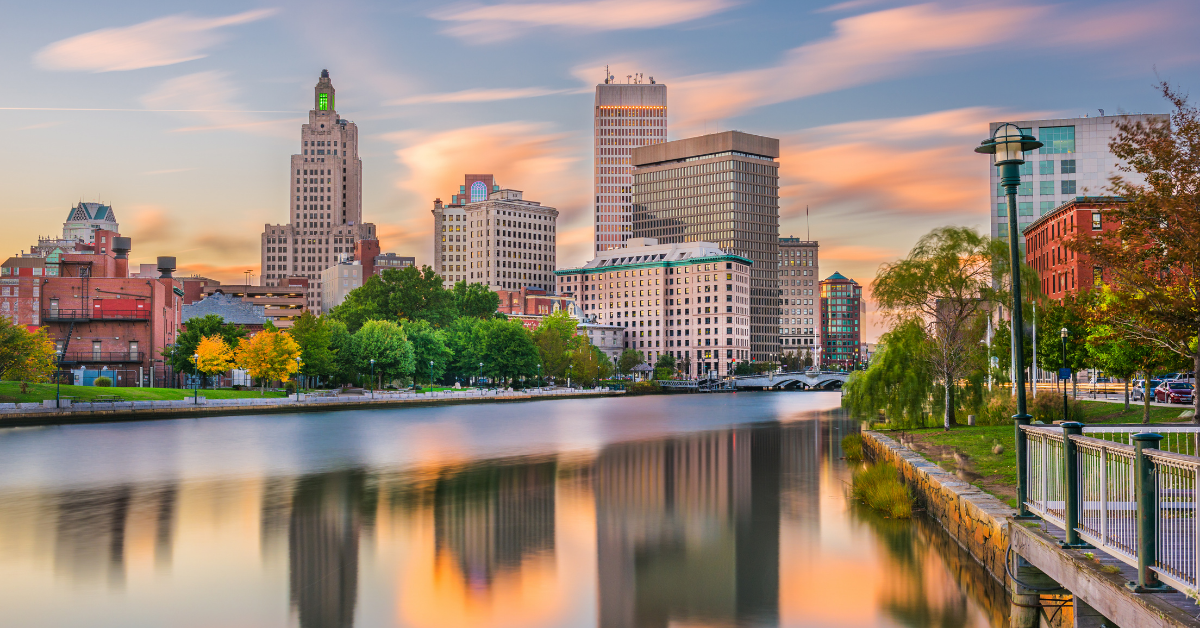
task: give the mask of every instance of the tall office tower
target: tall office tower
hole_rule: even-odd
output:
[[[1022,230],[1039,216],[1048,214],[1057,207],[1080,196],[1105,196],[1109,177],[1116,174],[1119,161],[1109,150],[1109,142],[1119,134],[1117,124],[1123,122],[1147,122],[1169,119],[1165,114],[1150,114],[1104,116],[1098,117],[1019,121],[1012,121],[1025,133],[1033,135],[1045,144],[1041,149],[1026,154],[1026,162],[1021,168],[1021,182],[1018,188],[1018,229]],[[991,200],[990,222],[992,237],[1007,238],[1009,221],[1006,196],[1000,182],[998,168],[990,166]],[[989,125],[989,136],[994,130],[1004,122],[994,122]]]
[[[288,285],[282,280],[295,276],[308,278],[308,308],[319,315],[323,310],[321,271],[337,264],[340,254],[353,252],[357,240],[375,238],[375,225],[362,222],[361,211],[362,165],[358,155],[358,130],[356,124],[340,117],[335,110],[335,92],[327,70],[323,70],[314,90],[314,107],[309,114],[309,121],[301,127],[301,152],[291,156],[289,174],[289,224],[266,225],[261,239],[261,283],[268,286]]]
[[[757,361],[775,361],[779,356],[780,300],[778,278],[779,263],[778,242],[778,169],[779,143],[777,139],[730,131],[638,148],[632,152],[633,178],[633,205],[632,238],[654,238],[662,244],[699,241],[715,243],[725,252],[752,260],[749,295],[750,333],[750,359]]]
[[[594,181],[595,253],[619,247],[632,236],[632,203],[631,192],[632,180],[631,151],[637,147],[665,142],[667,135],[667,97],[665,85],[655,83],[652,76],[649,83],[641,83],[640,78],[628,77],[629,82],[621,85],[612,81],[613,77],[607,75],[605,83],[596,86],[594,118]]]
[[[779,237],[779,248],[780,330],[780,348],[782,353],[795,353],[801,357],[808,350],[815,355],[819,340],[820,324],[818,242],[803,240],[793,237]]]
[[[862,300],[862,287],[855,281],[837,272],[820,282],[820,307],[822,324],[820,364],[822,368],[833,368],[848,371],[857,367],[860,363],[861,315],[864,310],[864,304]]]
[[[532,201],[524,200],[522,191],[498,188],[492,175],[466,175],[466,183],[452,199],[459,202],[447,206],[437,198],[431,211],[434,219],[433,247],[434,269],[448,284],[460,281],[485,284],[494,289],[518,289],[525,287],[551,291],[555,287],[556,237],[557,209]]]

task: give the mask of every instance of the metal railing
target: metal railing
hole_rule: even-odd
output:
[[[79,352],[68,352],[63,355],[61,360],[63,364],[82,363],[140,363],[145,361],[145,353],[140,351],[118,351],[114,352],[94,351],[81,351]]]
[[[77,321],[100,320],[134,320],[147,321],[151,319],[150,310],[146,309],[113,310],[109,309],[81,309],[51,308],[42,311],[43,320],[50,321]]]
[[[1095,547],[1138,569],[1138,581],[1130,585],[1135,592],[1155,592],[1176,589],[1194,594],[1200,587],[1200,527],[1196,524],[1200,507],[1200,458],[1183,451],[1194,453],[1200,426],[1154,426],[1155,432],[1166,432],[1173,440],[1158,433],[1146,433],[1147,426],[1084,426],[1074,422],[1057,426],[1020,426],[1020,432],[1026,452],[1027,504],[1029,511],[1067,531],[1063,546],[1072,548]],[[1165,451],[1158,447],[1164,440],[1180,451]]]

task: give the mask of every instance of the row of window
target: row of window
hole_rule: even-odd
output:
[[[1075,195],[1077,192],[1077,180],[1062,180],[1058,182],[1059,193],[1066,195]],[[1055,181],[1051,180],[1038,181],[1038,195],[1055,195]],[[1033,196],[1033,181],[1023,181],[1017,187],[1017,196]],[[1005,197],[1007,193],[1003,186],[998,183],[996,190],[996,196],[1001,198]]]

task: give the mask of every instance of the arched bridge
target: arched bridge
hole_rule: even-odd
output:
[[[735,388],[788,389],[839,389],[849,377],[849,373],[840,372],[811,371],[803,372],[768,373],[759,375],[737,376],[733,378]]]

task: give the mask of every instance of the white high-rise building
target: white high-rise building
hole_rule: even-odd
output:
[[[1045,146],[1026,155],[1026,162],[1021,168],[1021,183],[1018,189],[1017,217],[1019,230],[1066,202],[1077,197],[1107,195],[1108,178],[1117,173],[1118,160],[1109,149],[1109,142],[1118,135],[1117,124],[1121,122],[1149,121],[1168,118],[1160,113],[1058,119],[1013,121],[1023,132],[1037,137]],[[1009,218],[1006,199],[997,168],[990,165],[990,223],[992,237],[1007,238]],[[994,122],[989,125],[989,134],[1005,122]]]
[[[665,85],[655,83],[651,76],[648,83],[641,82],[640,76],[629,75],[626,83],[615,83],[612,76],[606,76],[605,84],[596,85],[594,116],[594,204],[595,230],[594,245],[597,252],[624,246],[624,242],[633,236],[632,179],[631,151],[637,147],[665,142],[667,137],[667,97]]]
[[[474,194],[470,199],[455,196],[454,200],[467,200],[462,204],[444,205],[439,198],[431,211],[434,219],[433,247],[434,271],[450,285],[461,281],[484,284],[493,289],[516,290],[528,288],[552,291],[555,285],[554,276],[556,265],[557,218],[560,213],[554,208],[523,198],[522,190],[498,189],[482,197]],[[468,175],[468,177],[486,177],[491,183],[491,175]]]
[[[289,191],[289,220],[288,224],[266,225],[262,236],[261,285],[278,286],[286,277],[304,277],[308,279],[308,309],[318,314],[327,309],[323,304],[322,271],[336,264],[342,254],[353,253],[357,239],[375,239],[375,225],[362,222],[361,210],[362,188],[362,165],[358,155],[358,130],[356,124],[340,117],[335,110],[335,92],[327,70],[323,70],[314,90],[314,107],[309,114],[309,121],[301,127],[301,152],[291,156],[288,175]]]

